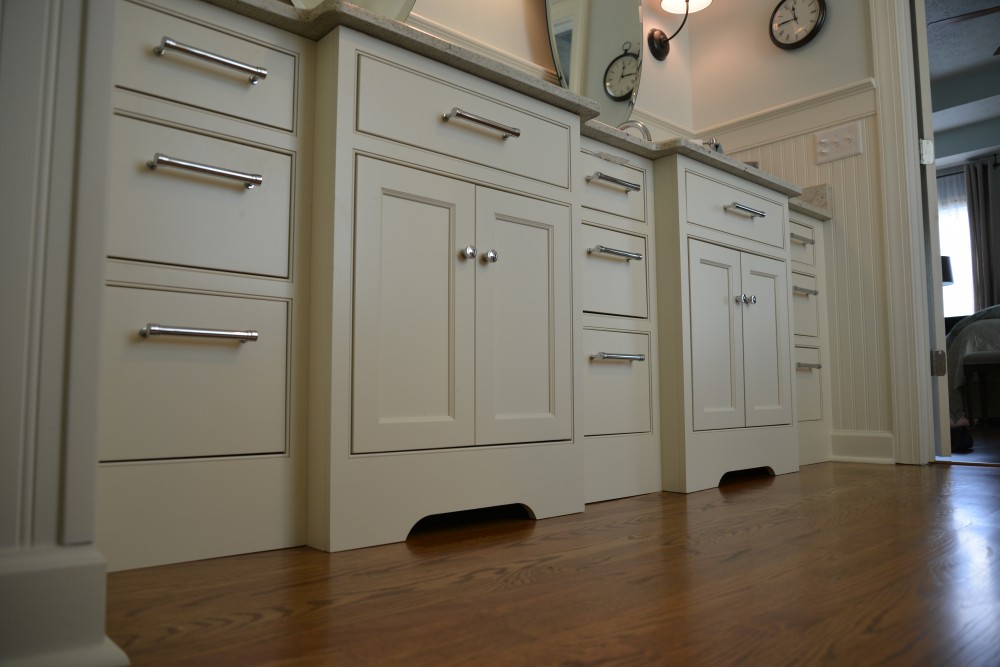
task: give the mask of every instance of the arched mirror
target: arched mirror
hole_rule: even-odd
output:
[[[553,60],[561,85],[578,94],[596,101],[600,108],[600,121],[615,127],[629,119],[638,90],[644,41],[640,9],[642,0],[546,0],[546,10]]]

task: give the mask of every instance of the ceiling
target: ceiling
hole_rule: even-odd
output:
[[[933,121],[938,167],[958,164],[974,157],[1000,152],[1000,55],[996,55],[1000,47],[1000,0],[925,0]]]

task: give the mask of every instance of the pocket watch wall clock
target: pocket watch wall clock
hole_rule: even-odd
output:
[[[622,47],[623,53],[612,59],[604,74],[604,86],[606,94],[613,100],[620,101],[628,99],[634,92],[638,84],[639,74],[639,52],[630,53],[631,42],[625,42]]]
[[[771,41],[778,47],[784,49],[798,49],[813,40],[823,27],[826,16],[826,0],[781,0],[774,9],[770,19],[769,32]]]

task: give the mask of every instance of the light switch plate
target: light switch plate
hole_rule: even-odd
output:
[[[816,150],[816,164],[818,165],[852,156],[863,154],[863,144],[860,121],[851,123],[828,129],[814,134]]]

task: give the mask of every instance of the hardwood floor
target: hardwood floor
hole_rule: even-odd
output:
[[[303,548],[109,574],[108,633],[138,665],[954,665],[1000,665],[1000,468],[936,465],[922,467],[827,463],[775,478],[740,478],[721,488],[687,495],[661,493],[591,505],[585,513],[536,522],[500,517],[484,523],[438,523],[405,543],[334,554]]]

